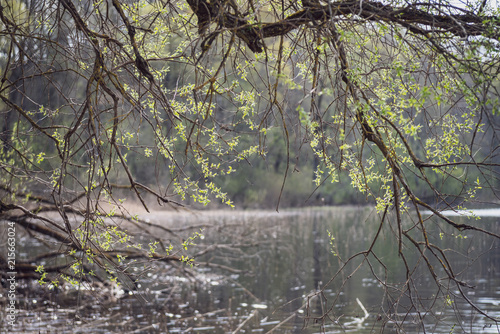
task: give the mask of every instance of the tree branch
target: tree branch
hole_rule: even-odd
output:
[[[254,53],[262,53],[264,44],[263,39],[287,34],[303,25],[331,20],[341,17],[348,18],[358,18],[368,21],[383,22],[397,24],[405,27],[413,33],[429,38],[429,34],[451,35],[459,37],[478,36],[482,35],[491,38],[498,38],[500,33],[488,26],[487,22],[496,18],[488,16],[482,16],[451,6],[443,6],[435,7],[419,5],[411,5],[404,7],[394,7],[375,1],[351,1],[333,2],[327,5],[306,7],[277,22],[250,24],[248,20],[242,17],[231,14],[217,1],[208,2],[204,0],[186,0],[198,19],[199,33],[203,34],[211,22],[216,22],[221,26],[227,29],[236,31],[236,35],[245,42]],[[459,10],[463,10],[462,14],[453,14]]]

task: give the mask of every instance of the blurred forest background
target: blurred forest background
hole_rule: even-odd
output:
[[[334,120],[343,103],[335,92],[335,88],[311,76],[310,50],[302,50],[287,39],[283,48],[290,53],[279,74],[276,90],[278,100],[283,101],[282,118],[263,118],[258,126],[262,135],[250,132],[244,119],[254,117],[261,107],[268,103],[266,94],[258,94],[270,89],[261,81],[247,78],[248,72],[238,70],[241,64],[224,75],[224,82],[232,82],[232,87],[213,95],[214,118],[211,126],[224,133],[224,140],[230,148],[232,140],[251,150],[231,161],[223,161],[230,169],[209,179],[203,171],[194,164],[182,163],[182,172],[192,180],[214,184],[239,208],[269,208],[286,207],[372,203],[375,199],[353,187],[348,166],[340,166],[338,175],[324,174],[323,163],[310,145],[313,138],[307,134],[311,120],[307,106],[312,105],[321,112],[321,120]],[[58,146],[51,137],[37,135],[32,124],[20,121],[19,107],[31,118],[39,129],[50,128],[55,139],[75,124],[75,110],[84,106],[88,99],[88,78],[92,76],[92,47],[83,45],[71,27],[54,20],[53,25],[42,25],[28,18],[41,5],[31,1],[13,0],[8,5],[2,0],[4,21],[18,20],[20,29],[30,30],[35,34],[53,34],[50,44],[42,38],[18,37],[19,54],[15,57],[7,35],[0,36],[0,68],[3,75],[2,82],[14,83],[2,87],[3,99],[0,103],[0,117],[2,148],[1,154],[4,161],[24,155],[34,174],[44,171],[56,178],[59,169]],[[172,99],[174,108],[193,103],[192,97],[187,97],[199,80],[193,68],[202,63],[213,71],[225,56],[220,51],[201,60],[194,52],[186,35],[177,32],[167,36],[159,34],[161,42],[149,56],[149,63],[162,89]],[[158,186],[172,190],[171,160],[154,145],[157,128],[145,125],[142,117],[129,117],[127,113],[121,120],[117,141],[131,173],[139,183],[151,187]],[[460,165],[446,175],[429,171],[427,177],[439,192],[449,195],[449,204],[459,200],[464,194],[464,182],[488,184],[488,188],[498,189],[498,166],[485,173],[478,169],[469,171],[466,165]],[[471,111],[462,95],[449,100],[424,89],[410,109],[425,108],[426,113],[410,112],[415,124],[433,123],[429,115],[459,120]],[[475,145],[473,155],[476,161],[487,159],[493,164],[500,162],[496,152],[499,142],[494,129],[498,127],[498,118],[481,117],[482,127],[454,139]],[[137,13],[139,32],[149,34],[150,17],[162,9],[147,2],[130,2],[130,13]],[[102,131],[113,122],[110,99],[94,98],[101,111],[94,121],[89,115],[82,121],[99,123]],[[378,63],[381,67],[394,61],[390,44],[379,45],[373,40],[366,40],[365,49],[380,49]],[[436,82],[438,87],[442,74],[429,60],[425,76],[408,81],[408,85]],[[416,176],[407,179],[420,199],[432,199],[435,193]],[[256,56],[259,61],[251,62],[253,76],[269,76],[268,62]],[[436,133],[414,128],[415,143],[435,140]],[[173,199],[198,208],[200,200],[177,195],[175,190],[168,194]],[[158,107],[152,98],[144,97],[141,114],[153,113]],[[109,171],[116,184],[128,183],[128,175],[121,169]],[[170,141],[174,151],[188,152],[187,144],[174,138]],[[86,179],[87,171],[75,165],[72,182]],[[86,165],[91,159],[88,154],[75,153],[76,164]],[[353,40],[366,28],[360,28],[350,35],[346,32],[345,42],[355,45]],[[491,96],[486,116],[498,107],[498,96]],[[382,156],[373,152],[361,160],[375,159],[370,164],[377,166]],[[71,48],[77,40],[80,45],[79,54],[69,56],[62,51],[75,52]],[[370,189],[377,189],[383,184],[377,180],[370,180]],[[30,190],[40,194],[48,190],[40,185]],[[130,108],[129,114],[135,113],[132,102],[125,102],[124,109]],[[209,208],[226,207],[222,202],[211,202]],[[8,173],[3,173],[2,185],[10,184]],[[483,192],[479,201],[491,199],[491,193]],[[277,48],[278,39],[268,42],[269,49]],[[165,121],[162,127],[169,133],[170,122]],[[83,9],[93,7],[92,3],[80,4]],[[358,53],[353,59],[370,56]],[[387,94],[386,103],[391,104],[391,94]],[[60,14],[70,21],[69,12]],[[427,154],[423,145],[419,154]],[[192,155],[184,162],[197,159]],[[379,41],[396,37],[388,35]],[[122,88],[129,89],[125,79]],[[211,166],[216,166],[218,161],[210,161]],[[408,62],[412,55],[403,55]],[[141,94],[140,89],[129,94]],[[125,69],[117,68],[117,75]],[[500,86],[498,79],[492,85]],[[400,74],[392,71],[394,78]],[[346,136],[339,131],[338,137]],[[18,136],[22,131],[27,136]]]

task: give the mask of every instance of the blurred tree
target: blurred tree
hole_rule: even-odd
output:
[[[61,277],[69,281],[95,278],[95,267],[104,271],[100,278],[131,275],[122,263],[123,257],[150,257],[168,261],[186,259],[170,255],[170,247],[143,249],[117,224],[122,220],[145,225],[127,212],[117,190],[126,189],[148,210],[147,195],[160,203],[178,207],[189,201],[206,205],[213,197],[232,207],[232,201],[219,185],[242,164],[281,147],[267,167],[283,176],[276,194],[278,206],[289,176],[303,165],[314,171],[313,180],[318,188],[326,182],[346,181],[376,204],[377,210],[392,229],[408,274],[407,288],[412,287],[412,264],[406,263],[405,250],[418,251],[437,285],[449,291],[431,264],[435,259],[467,302],[463,283],[449,266],[444,250],[429,242],[422,210],[427,210],[458,230],[473,230],[499,239],[499,235],[475,223],[458,224],[441,213],[444,209],[462,210],[477,199],[498,199],[498,140],[497,133],[500,13],[489,1],[373,1],[307,2],[263,0],[240,1],[206,0],[142,1],[2,0],[0,13],[1,31],[1,102],[0,210],[2,222],[14,222],[34,235],[43,234],[65,245],[46,257],[68,255],[67,265],[44,268],[26,263],[24,275],[44,280],[53,270],[53,284]],[[401,216],[416,210],[416,221],[405,227]],[[425,312],[425,307],[413,302],[415,312]],[[361,256],[374,255],[371,248]],[[330,191],[343,192],[338,186]],[[275,138],[278,129],[282,140]]]

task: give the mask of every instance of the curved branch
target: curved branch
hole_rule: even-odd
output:
[[[306,24],[333,20],[339,17],[351,18],[356,17],[367,21],[384,22],[396,24],[403,26],[415,34],[430,38],[429,34],[434,35],[451,35],[459,37],[478,36],[482,35],[494,39],[500,37],[500,32],[491,29],[487,22],[496,19],[492,16],[480,16],[452,6],[441,6],[436,9],[428,5],[411,5],[404,7],[395,7],[375,1],[347,1],[333,2],[323,6],[316,5],[302,9],[277,22],[250,24],[247,19],[230,13],[217,1],[195,0],[186,0],[198,19],[199,31],[202,35],[210,23],[216,21],[225,28],[236,31],[236,35],[245,42],[252,51],[258,53],[263,52],[263,39],[270,37],[282,36]],[[458,12],[459,10],[463,12],[455,15],[453,11]],[[426,6],[427,10],[419,9]],[[443,8],[450,13],[444,13]]]

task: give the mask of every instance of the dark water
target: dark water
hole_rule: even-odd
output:
[[[69,333],[231,333],[236,331],[247,333],[320,333],[500,333],[499,327],[473,307],[470,302],[495,319],[500,319],[500,242],[475,232],[460,233],[430,219],[425,223],[430,243],[443,249],[449,261],[444,268],[428,251],[424,253],[437,274],[436,280],[432,277],[423,258],[407,240],[402,246],[404,258],[398,255],[397,226],[391,218],[382,226],[371,255],[366,258],[361,254],[347,262],[349,257],[370,248],[380,226],[380,217],[368,208],[349,208],[284,210],[280,213],[258,211],[238,213],[211,213],[168,215],[156,214],[147,216],[151,221],[175,229],[183,228],[177,234],[186,238],[203,227],[204,238],[188,249],[196,258],[198,265],[194,267],[144,262],[136,265],[136,273],[142,276],[138,292],[106,288],[92,292],[62,291],[57,294],[23,285],[18,294],[21,311],[12,332]],[[473,223],[500,234],[500,219],[489,213]],[[450,265],[457,277],[474,288],[459,285],[446,279]],[[404,262],[412,272],[409,290],[404,287],[408,277]],[[416,226],[409,234],[418,241],[420,236]],[[164,242],[179,242],[171,235],[165,235]],[[415,223],[408,218],[403,228],[409,228]],[[460,288],[470,303],[459,297]],[[458,220],[471,221],[466,217],[453,217]],[[2,318],[2,333],[6,327]],[[26,252],[37,249],[32,245]],[[345,270],[336,275],[343,265]]]

